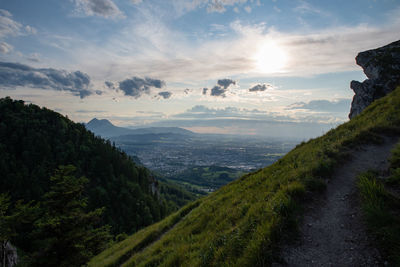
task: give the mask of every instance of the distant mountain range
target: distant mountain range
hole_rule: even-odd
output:
[[[96,134],[104,138],[108,138],[121,136],[128,135],[138,135],[169,134],[190,135],[194,135],[195,133],[185,129],[177,127],[152,127],[132,129],[121,127],[116,126],[112,124],[109,120],[105,119],[99,119],[95,118],[85,124],[86,128]]]

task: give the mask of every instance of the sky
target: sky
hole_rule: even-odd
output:
[[[339,0],[335,1],[297,0],[71,0],[0,0],[0,97],[8,96],[55,110],[77,122],[86,122],[95,117],[109,119],[114,125],[133,127],[158,126],[176,126],[202,133],[218,133],[272,136],[300,136],[304,138],[319,135],[328,129],[346,121],[353,93],[349,86],[351,80],[363,81],[366,77],[354,59],[358,52],[379,47],[400,39],[400,0]]]

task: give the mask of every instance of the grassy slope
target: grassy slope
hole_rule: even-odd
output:
[[[257,172],[249,174],[223,187],[214,193],[197,201],[195,206],[186,216],[181,216],[171,227],[159,232],[157,236],[152,237],[153,242],[149,242],[139,250],[133,249],[137,244],[153,234],[153,229],[164,223],[168,224],[169,218],[143,230],[92,259],[90,266],[109,266],[123,262],[116,259],[115,253],[123,254],[129,251],[124,258],[125,266],[176,266],[180,265],[207,266],[257,266],[268,265],[276,254],[278,241],[296,228],[296,219],[301,212],[300,204],[305,192],[317,190],[324,187],[324,180],[328,178],[350,147],[366,142],[379,142],[378,133],[399,132],[400,122],[400,87],[392,93],[377,101],[351,121],[340,126],[321,137],[299,145],[276,163]]]
[[[394,266],[400,266],[400,197],[398,193],[400,190],[400,142],[392,152],[390,171],[390,176],[386,179],[377,178],[377,173],[370,171],[359,176],[359,187],[362,200],[362,206],[369,231],[375,236],[381,249]],[[398,192],[394,194],[391,192]]]

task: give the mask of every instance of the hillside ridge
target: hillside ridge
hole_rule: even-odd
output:
[[[268,266],[279,258],[281,241],[291,239],[297,231],[298,221],[302,214],[302,208],[308,195],[323,191],[327,186],[328,181],[332,181],[333,172],[344,164],[349,151],[376,142],[382,141],[380,136],[392,134],[398,136],[400,132],[400,86],[395,91],[373,103],[360,114],[348,122],[330,131],[323,136],[300,144],[282,158],[272,165],[253,173],[248,174],[207,196],[196,201],[197,205],[190,208],[190,212],[184,216],[172,215],[180,221],[171,224],[168,218],[133,235],[125,242],[119,243],[92,259],[88,266],[114,266],[125,255],[129,255],[129,259],[123,261],[123,266],[178,266],[182,265],[205,266]],[[139,250],[135,250],[138,244],[147,244]],[[137,251],[132,254],[125,254],[132,250]],[[161,229],[169,229],[168,233]]]
[[[106,119],[100,119],[94,118],[84,125],[86,128],[91,131],[95,134],[100,136],[104,138],[114,138],[118,137],[133,138],[140,135],[150,135],[148,136],[155,135],[166,134],[189,135],[193,135],[194,133],[188,130],[178,127],[152,127],[128,128],[116,126]]]
[[[362,216],[361,207],[357,187],[357,176],[369,169],[385,173],[389,167],[388,159],[392,149],[397,143],[400,138],[392,136],[383,136],[384,144],[363,145],[352,151],[348,161],[337,169],[328,183],[326,193],[314,199],[311,203],[307,204],[304,218],[300,227],[301,237],[296,243],[282,248],[283,263],[275,266],[366,266],[383,265],[385,261],[380,254],[369,237]]]

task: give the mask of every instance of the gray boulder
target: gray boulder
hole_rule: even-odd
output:
[[[356,63],[363,68],[363,71],[368,78],[364,82],[352,81],[350,85],[351,89],[355,92],[351,106],[349,117],[350,119],[359,114],[369,105],[375,100],[381,98],[394,90],[400,83],[400,40],[383,47],[359,53],[356,58]]]

